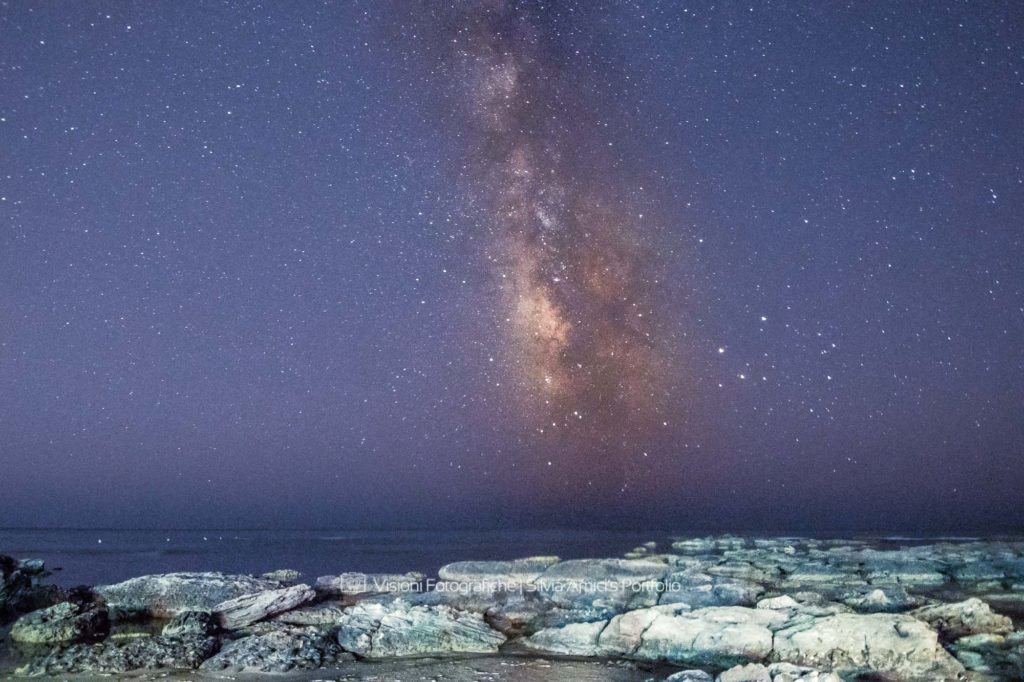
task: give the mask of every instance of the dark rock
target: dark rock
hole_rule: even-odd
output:
[[[189,670],[197,668],[204,660],[217,652],[217,640],[213,638],[192,636],[187,638],[141,637],[121,641],[110,640],[97,644],[77,644],[55,650],[43,657],[35,659],[18,670],[19,675],[47,675],[77,673],[123,673],[140,670]]]
[[[196,636],[203,637],[213,635],[218,629],[216,620],[212,614],[202,611],[186,611],[174,616],[162,629],[162,636],[169,638],[183,638]]]
[[[30,559],[18,560],[10,556],[0,555],[0,624],[7,622],[21,614],[51,606],[61,601],[63,597],[60,590],[55,586],[39,584],[39,580],[47,575],[43,561],[38,559]]]
[[[330,632],[314,627],[292,627],[273,624],[263,624],[255,628],[252,635],[226,642],[219,653],[202,664],[203,670],[227,670],[238,672],[282,673],[291,671],[315,669],[353,657],[344,653]]]
[[[104,638],[108,633],[110,627],[107,611],[87,603],[77,603],[65,601],[48,608],[34,611],[19,618],[11,627],[10,635],[13,641],[29,644],[47,644],[88,641]]]

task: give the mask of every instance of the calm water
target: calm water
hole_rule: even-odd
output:
[[[217,571],[255,574],[288,567],[304,573],[304,579],[347,571],[382,572],[420,571],[433,576],[441,565],[454,561],[474,559],[503,559],[551,553],[566,558],[618,556],[646,540],[669,541],[668,535],[605,531],[327,531],[293,530],[22,530],[0,529],[0,554],[43,558],[50,569],[60,568],[50,580],[64,586],[115,582],[143,574],[179,571]]]

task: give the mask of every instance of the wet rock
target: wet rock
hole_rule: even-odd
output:
[[[1013,625],[1010,618],[993,612],[987,603],[977,598],[973,598],[960,602],[931,605],[912,611],[910,615],[929,624],[947,640],[954,640],[968,635],[989,634],[1004,634],[1013,631]]]
[[[412,606],[402,600],[396,600],[390,604],[372,603],[361,603],[347,610],[338,628],[337,641],[346,650],[362,656],[376,658],[451,653],[494,653],[506,638],[488,625],[480,614],[460,611],[444,606]]]
[[[142,614],[157,617],[171,617],[185,611],[209,611],[222,602],[239,597],[278,588],[279,583],[247,576],[216,573],[172,573],[143,576],[115,584],[96,587],[95,592],[102,597],[111,610],[128,617]]]
[[[938,679],[961,672],[963,668],[939,645],[937,635],[927,624],[905,615],[873,614],[837,614],[807,621],[775,632],[773,657],[779,660],[843,674],[866,670],[912,679]]]
[[[103,638],[108,634],[110,626],[107,611],[88,603],[74,603],[68,601],[24,615],[13,624],[10,631],[10,638],[17,642],[31,644],[48,644],[85,641]]]
[[[238,597],[223,602],[214,607],[213,611],[220,628],[227,630],[235,630],[283,612],[288,611],[315,599],[317,593],[307,585],[299,585],[290,587],[270,590]]]
[[[297,627],[263,624],[252,635],[225,642],[219,653],[205,661],[201,666],[203,670],[260,673],[283,673],[296,670],[311,670],[335,663],[346,658],[340,647],[328,631],[314,627]]]
[[[217,651],[217,639],[193,636],[184,638],[141,637],[124,640],[110,640],[97,644],[77,644],[54,650],[50,654],[34,660],[16,672],[23,675],[48,675],[78,673],[92,673],[113,674],[144,670],[189,670],[197,668],[202,662]]]

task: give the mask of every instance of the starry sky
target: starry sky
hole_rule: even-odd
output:
[[[0,526],[428,527],[638,527],[679,529],[1003,531],[1024,525],[1024,5],[995,2],[757,2],[466,0],[348,0],[344,2],[0,2]]]

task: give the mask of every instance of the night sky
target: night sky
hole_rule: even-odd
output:
[[[517,2],[513,0],[184,3],[164,2],[0,2],[0,525],[292,527],[570,526],[756,530],[1013,530],[1024,525],[1024,5],[1011,2]]]

